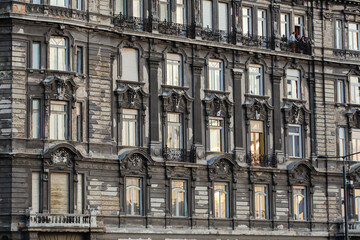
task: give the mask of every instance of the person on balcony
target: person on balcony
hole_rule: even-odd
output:
[[[289,39],[292,51],[293,52],[295,52],[295,47],[296,43],[295,32],[294,32],[290,35]]]

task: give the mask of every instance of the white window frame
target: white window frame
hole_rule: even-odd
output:
[[[307,215],[307,188],[303,186],[294,186],[293,189],[293,194],[292,198],[293,206],[293,212],[294,220],[299,221],[306,221],[308,216]],[[300,209],[303,208],[304,215],[303,218],[305,219],[300,219]],[[296,190],[300,190],[303,192],[301,193],[295,193]],[[303,200],[302,206],[300,205],[301,204],[301,197]]]
[[[179,113],[167,113],[167,130],[168,128],[167,135],[167,147],[171,149],[183,149],[183,126],[182,115]],[[179,130],[179,139],[176,139],[173,137],[177,135],[175,134],[177,127]],[[180,120],[177,122],[171,121],[171,116],[175,117],[175,116]],[[176,143],[178,140],[179,146],[175,146],[177,145]],[[170,142],[170,146],[169,144]]]
[[[141,216],[142,214],[143,208],[142,197],[142,187],[143,183],[142,178],[136,177],[128,177],[124,180],[126,181],[126,201],[125,203],[126,207],[126,211],[127,215],[134,216]],[[135,213],[134,195],[134,191],[139,191],[139,214]],[[140,186],[132,185],[128,185],[129,179],[135,179],[138,181],[139,185]],[[130,196],[130,214],[129,211],[128,206],[127,204]],[[131,188],[130,195],[129,197],[128,195],[127,190]]]
[[[160,10],[159,18],[161,18],[158,20],[162,21],[171,22],[169,18],[170,18],[170,0],[160,0],[159,4],[160,4],[159,10]]]
[[[55,140],[64,140],[68,139],[69,135],[69,103],[65,101],[59,101],[51,100],[50,105],[50,124],[49,135],[50,139]],[[52,110],[52,106],[53,106],[56,105],[64,107],[64,111],[62,111]],[[64,126],[61,126],[60,127],[61,121],[65,122],[64,123]],[[60,129],[61,131],[61,127],[63,127],[63,131],[59,132]],[[60,122],[59,124],[59,120],[61,120]]]
[[[126,81],[136,81],[136,82],[140,80],[139,62],[140,58],[139,54],[139,50],[135,48],[131,48],[125,47],[121,49],[121,74],[120,79]]]
[[[140,19],[143,19],[143,0],[132,0],[132,17]],[[138,9],[135,8],[135,4],[137,3],[138,5]]]
[[[264,86],[263,67],[260,65],[250,65],[249,68],[249,94],[264,96]]]
[[[33,42],[32,45],[32,68],[35,69],[41,69],[41,43],[39,42]]]
[[[172,203],[171,201],[172,207],[172,216],[177,217],[186,217],[187,215],[187,181],[185,180],[172,180],[171,183],[172,189],[172,193],[171,198],[172,196]],[[179,197],[179,193],[182,194],[184,194],[184,212],[182,213],[180,212]],[[182,182],[184,187],[183,188],[179,187],[173,187],[175,186],[174,182]],[[175,210],[174,207],[173,200],[175,200]],[[174,199],[174,195],[176,196]]]
[[[224,182],[215,182],[214,184],[214,217],[217,218],[229,218],[229,212],[230,214],[229,207],[229,184]],[[223,195],[225,195],[225,216],[221,216],[222,208],[221,204],[222,206],[221,197]],[[224,186],[225,186],[225,190],[221,189],[216,189],[218,185],[219,187]],[[217,196],[218,195],[219,202],[218,203],[216,202]],[[218,208],[218,211],[215,210],[216,208],[216,204]]]
[[[339,154],[337,155],[341,156],[345,156],[347,151],[346,150],[346,132],[344,127],[340,127],[338,130],[338,142],[339,140],[338,144]]]
[[[138,110],[134,109],[123,109],[122,114],[122,145],[125,146],[139,146],[139,119]],[[135,124],[135,129],[131,129],[131,125]],[[133,135],[133,140],[131,143],[131,135]],[[127,135],[127,140],[126,138]]]
[[[255,194],[254,192],[255,198],[254,205],[255,219],[269,219],[269,207],[268,186],[266,185],[256,185],[254,186]],[[262,209],[262,197],[265,197],[265,209]],[[262,214],[257,214],[257,212],[261,213],[263,211],[265,212],[265,216],[263,217],[262,218]],[[264,191],[257,191],[257,188],[264,188]],[[258,202],[258,205],[255,203]]]
[[[265,38],[267,37],[267,11],[262,9],[260,9],[257,11],[258,25],[258,31],[257,33],[258,37]]]
[[[222,91],[224,91],[223,70],[223,61],[214,59],[210,59],[209,61],[208,72],[208,84],[209,90]]]
[[[51,70],[68,71],[69,69],[69,43],[68,38],[64,37],[60,37],[55,36],[51,37],[49,42],[50,50],[50,60],[49,58],[50,63],[49,65]],[[63,49],[65,53],[65,55],[63,61],[65,62],[60,62],[59,60],[59,56],[61,53]],[[60,39],[64,40],[64,45],[59,44],[55,43],[56,39],[60,40]],[[55,65],[56,66],[52,66],[52,63],[54,59]],[[55,51],[54,55],[52,55],[53,50]]]
[[[209,144],[210,142],[209,147],[210,152],[224,152],[224,119],[222,118],[214,117],[210,117],[209,120],[209,135],[210,133]],[[220,151],[217,151],[217,149],[211,149],[212,143],[211,141],[214,141],[214,139],[211,139],[211,132],[213,131],[220,131],[220,141],[222,142],[215,144],[218,146],[220,146]],[[219,123],[219,124],[214,125],[210,124],[213,122],[211,121],[215,121]]]
[[[290,14],[288,13],[281,13],[281,29],[280,31],[281,37],[285,36],[287,40],[289,40],[290,34]],[[285,32],[285,33],[283,32],[284,30]],[[284,16],[284,20],[283,18]]]
[[[304,16],[296,15],[294,17],[294,29],[298,26],[300,29],[300,37],[304,36]]]
[[[52,6],[63,7],[67,8],[69,5],[69,0],[50,0],[50,5]]]
[[[41,181],[41,172],[39,171],[35,171],[33,172],[32,173],[32,192],[31,190],[32,198],[32,212],[37,213],[39,213],[40,207],[40,199],[41,185],[40,187]]]
[[[341,103],[344,104],[345,102],[345,81],[343,80],[337,80],[337,103]]]
[[[213,29],[213,15],[212,10],[213,12],[213,8],[212,4],[213,4],[211,0],[202,0],[202,24],[203,28],[206,28]],[[209,11],[207,12],[205,11],[205,2],[207,7],[208,6],[211,8],[207,10]],[[207,16],[208,16],[208,18],[204,17]],[[207,14],[205,15],[206,12]]]
[[[182,56],[178,54],[167,53],[167,59],[166,63],[167,67],[166,75],[166,83],[167,85],[176,86],[182,86],[182,70],[183,66],[182,61]],[[177,81],[176,83],[176,79],[177,77]]]
[[[335,23],[335,48],[337,49],[341,49],[343,48],[342,37],[343,36],[342,31],[343,33],[342,26],[342,21],[340,20],[336,20]]]
[[[219,30],[225,32],[223,33],[228,34],[229,23],[228,18],[228,4],[224,2],[219,2],[218,5],[218,9],[219,13],[218,14],[218,18]],[[220,12],[223,10],[225,12]]]
[[[253,33],[252,28],[252,8],[248,7],[243,7],[242,10],[242,22],[243,32],[243,36],[252,36]]]
[[[126,15],[126,1],[128,0],[114,0],[114,14],[116,15],[123,14],[121,15]]]
[[[41,120],[40,116],[41,108],[40,110],[41,103],[40,99],[32,99],[31,102],[31,108],[32,112],[31,121],[32,125],[31,134],[33,139],[39,139],[40,137],[40,128],[41,124],[40,120]]]
[[[360,50],[360,24],[356,23],[349,23],[348,26],[349,36],[348,41],[349,39],[349,50],[356,50],[354,51]]]
[[[302,158],[303,154],[302,143],[302,126],[300,125],[289,125],[288,128],[288,133],[289,153],[289,157],[296,158]],[[299,155],[298,156],[295,154],[296,144],[298,144],[299,151]],[[291,126],[293,128],[297,128],[299,133],[293,132],[290,131]],[[289,145],[291,145],[290,142],[291,142],[290,139],[292,139],[292,146]],[[295,141],[296,139],[297,136],[299,140],[297,141]],[[290,153],[292,152],[293,154]]]
[[[186,0],[175,0],[176,7],[175,16],[175,23],[183,25],[187,24],[186,23]]]
[[[352,129],[352,135],[351,133],[352,139],[352,153],[355,153],[360,152],[360,129]],[[352,158],[353,161],[360,161],[360,154],[355,154],[357,155],[353,155]]]
[[[294,69],[288,69],[287,72],[287,98],[292,99],[296,99],[300,100],[301,98],[301,74],[300,70]]]
[[[350,76],[350,103],[356,104],[360,104],[360,76]]]

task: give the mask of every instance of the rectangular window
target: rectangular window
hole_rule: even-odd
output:
[[[341,212],[343,221],[344,221],[345,213],[345,209],[344,202],[345,204],[344,195],[344,188],[341,188]]]
[[[258,10],[258,36],[262,38],[266,38],[267,34],[267,26],[266,21],[267,23],[266,16],[266,10]]]
[[[250,145],[250,150],[253,157],[256,160],[254,164],[260,164],[261,161],[264,153],[264,137],[263,130],[264,132],[263,126],[263,122],[261,121],[250,121],[250,130],[251,134]]]
[[[255,219],[269,219],[269,214],[268,193],[268,187],[264,185],[255,185]]]
[[[123,48],[121,51],[121,80],[134,81],[139,81],[139,59],[138,52],[136,49],[128,48]]]
[[[214,214],[215,218],[229,218],[229,187],[227,183],[223,183],[217,182],[218,183],[214,183]]]
[[[68,7],[68,0],[50,0],[50,5],[54,6],[63,7]]]
[[[261,66],[250,66],[249,69],[249,92],[250,94],[259,95],[263,95],[263,71]]]
[[[83,193],[84,175],[82,174],[78,174],[77,179],[78,177],[77,188],[77,212],[80,214],[84,213],[83,212],[83,206],[84,206],[83,202],[84,200]]]
[[[337,103],[345,103],[345,84],[343,80],[338,80],[337,83]]]
[[[243,22],[242,24],[243,26],[243,35],[246,36],[251,36],[252,34],[252,9],[250,8],[244,7],[242,10],[242,14],[243,14],[242,18]]]
[[[281,14],[281,37],[288,39],[289,39],[290,35],[289,24],[290,15],[288,14]]]
[[[68,104],[67,102],[57,101],[51,101],[50,111],[50,139],[57,140],[63,140],[67,139],[68,133]]]
[[[360,24],[351,23],[350,22],[348,26],[349,32],[349,49],[352,50],[358,50],[360,49],[359,46],[360,45],[359,42]]]
[[[40,69],[41,67],[41,44],[38,42],[33,42],[32,45],[32,68],[35,69]]]
[[[179,24],[185,24],[186,14],[186,10],[184,0],[176,0],[176,23]]]
[[[169,0],[160,0],[160,21],[165,21],[170,22],[169,19],[170,5]]]
[[[360,104],[360,77],[356,76],[351,76],[350,79],[350,102],[356,104]]]
[[[336,20],[335,23],[335,48],[340,49],[342,49],[342,21],[340,20]]]
[[[38,99],[33,99],[32,102],[32,138],[37,139],[41,138],[40,137],[40,100]]]
[[[167,74],[166,83],[167,85],[180,86],[182,85],[182,60],[181,55],[175,54],[169,54],[171,53],[167,54],[167,63],[166,61],[167,67]]]
[[[39,0],[33,0],[33,4],[41,4],[41,1]]]
[[[139,127],[138,120],[138,110],[125,109],[123,110],[122,119],[122,145],[127,146],[138,146],[139,144],[139,140],[138,125]]]
[[[207,28],[212,29],[212,17],[213,19],[212,12],[212,1],[204,0],[202,2],[202,20],[203,28]]]
[[[126,7],[126,0],[115,0],[115,5],[114,14],[116,15],[123,14],[121,15],[126,15],[125,11]]]
[[[77,0],[76,3],[77,5],[76,6],[77,10],[82,10],[83,6],[82,8],[82,0]]]
[[[55,70],[68,71],[68,58],[69,54],[68,47],[68,42],[67,38],[59,37],[51,37],[50,40],[50,69]]]
[[[167,122],[168,126],[167,139],[167,146],[168,148],[177,149],[182,149],[183,147],[182,126],[181,115],[176,113],[167,113]]]
[[[355,213],[356,221],[358,221],[359,223],[360,219],[360,210],[359,212],[360,206],[360,189],[355,189]]]
[[[174,180],[171,182],[172,188],[172,216],[179,217],[183,217],[187,216],[187,186],[186,181],[182,180]]]
[[[82,120],[83,122],[82,113],[82,103],[76,103],[76,125],[77,137],[77,141],[82,141]]]
[[[289,147],[289,156],[292,157],[298,157],[298,158],[302,157],[302,141],[301,126],[297,125],[289,125],[288,129]]]
[[[306,202],[307,200],[306,187],[300,186],[295,186],[297,187],[293,187],[293,212],[294,220],[307,220],[307,206]]]
[[[210,144],[210,151],[213,152],[223,152],[223,141],[224,137],[223,134],[224,132],[223,127],[224,129],[223,123],[223,119],[221,118],[211,118],[209,119],[210,135],[210,140],[209,138]]]
[[[78,73],[82,74],[83,72],[83,47],[78,47],[77,50],[76,58],[77,66],[76,65],[77,73]]]
[[[338,145],[339,143],[338,147],[339,151],[338,153],[340,153],[337,155],[341,156],[345,156],[346,154],[346,141],[345,128],[339,128],[338,131],[339,140]]]
[[[142,0],[133,0],[132,15],[133,17],[140,18],[142,19],[143,13],[143,4]]]
[[[40,172],[32,172],[32,209],[34,213],[39,213],[40,201]]]
[[[356,129],[353,129],[352,132],[352,153],[355,153],[360,152],[360,130]],[[360,154],[355,154],[357,155],[353,155],[353,161],[359,161],[360,159]]]
[[[126,178],[126,210],[128,215],[142,215],[142,179],[140,178]]]
[[[69,174],[63,173],[51,173],[50,178],[50,205],[51,211],[49,211],[53,214],[60,214],[69,213],[69,202],[70,198],[69,193]]]
[[[301,99],[301,95],[300,74],[300,70],[290,69],[288,70],[287,71],[287,93],[288,91],[287,97],[293,99]]]
[[[219,3],[218,6],[219,12],[218,16],[219,26],[219,30],[221,31],[225,31],[223,32],[228,33],[228,5],[225,3]]]
[[[298,36],[298,34],[301,38],[304,34],[304,17],[302,16],[295,16],[294,19],[295,32],[295,36]]]
[[[212,90],[223,91],[224,88],[223,83],[223,66],[222,61],[216,60],[211,59],[209,62],[209,89]]]

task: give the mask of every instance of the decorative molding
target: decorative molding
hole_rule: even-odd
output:
[[[262,99],[264,100],[260,100],[256,98],[252,99],[248,99],[244,104],[244,106],[246,110],[246,119],[249,120],[260,120],[266,122],[267,128],[271,127],[270,126],[271,121],[272,117],[272,112],[273,108],[268,102],[268,100]]]
[[[205,107],[206,116],[212,116],[225,117],[229,119],[232,117],[232,107],[234,104],[229,100],[227,96],[223,95],[222,96],[218,94],[211,94],[211,95],[202,100]]]
[[[305,130],[307,130],[307,126],[309,125],[311,111],[306,108],[304,104],[288,103],[282,108],[283,113],[284,111],[284,116],[285,124],[298,124],[303,125],[305,126]]]
[[[194,99],[189,96],[184,90],[177,90],[173,89],[160,95],[163,105],[163,111],[166,112],[172,112],[183,113],[187,115],[190,114],[191,110],[191,105]]]
[[[147,107],[146,99],[148,98],[149,94],[145,93],[142,88],[135,83],[133,84],[125,84],[115,90],[115,94],[117,95],[118,108],[122,108],[139,109],[145,111]],[[121,85],[120,82],[119,85]]]

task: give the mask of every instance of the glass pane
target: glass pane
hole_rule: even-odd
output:
[[[212,1],[204,0],[202,2],[203,7],[202,12],[203,28],[208,28],[212,29]]]
[[[50,186],[50,205],[51,213],[56,214],[60,214],[69,213],[69,178],[68,174],[60,173],[51,173],[50,178],[51,183]]]
[[[32,103],[32,137],[37,139],[38,138],[40,137],[40,100],[33,100]]]
[[[83,211],[83,174],[78,174],[77,192],[77,209],[78,213],[82,213]]]
[[[220,152],[222,151],[221,140],[222,136],[222,132],[221,129],[210,129],[210,151],[215,152]]]
[[[219,17],[218,15],[219,21],[219,30],[227,32],[228,30],[228,7],[226,3],[219,3],[218,8],[219,6]]]
[[[123,48],[121,51],[121,60],[122,64],[121,73],[121,80],[139,81],[139,76],[138,74],[139,68],[138,52],[136,49],[128,48]]]
[[[40,43],[33,43],[32,46],[32,68],[35,69],[40,69],[41,65],[40,67],[40,58],[41,54],[40,49]]]
[[[127,214],[132,215],[140,215],[141,213],[141,197],[142,199],[141,192],[141,179],[139,178],[126,178],[126,202]]]
[[[32,172],[32,208],[33,212],[37,213],[39,212],[40,200],[40,172]]]
[[[141,0],[133,0],[133,17],[141,18]]]

